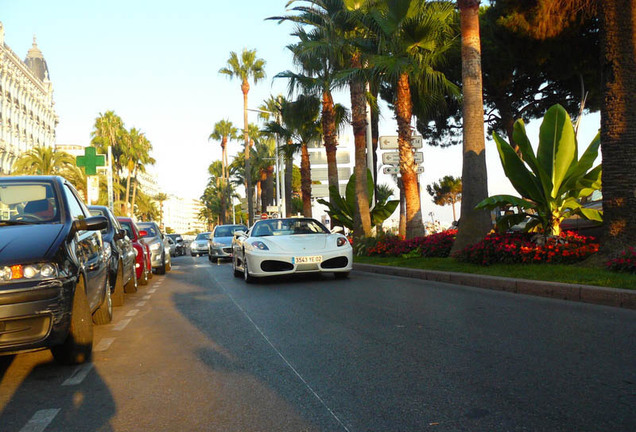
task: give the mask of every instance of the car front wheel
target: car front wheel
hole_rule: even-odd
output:
[[[54,358],[58,363],[70,365],[83,363],[90,360],[92,352],[93,334],[93,326],[90,309],[86,295],[83,280],[81,279],[76,286],[72,304],[72,309],[70,321],[69,332],[64,343],[51,348],[52,353]]]
[[[105,296],[103,301],[99,308],[95,311],[92,317],[93,323],[97,325],[104,325],[109,323],[112,321],[113,313],[113,301],[112,303],[110,284],[107,276],[105,286]]]
[[[245,256],[244,255],[243,264],[243,271],[244,281],[247,283],[252,283],[254,280],[253,276],[250,275],[247,260]]]

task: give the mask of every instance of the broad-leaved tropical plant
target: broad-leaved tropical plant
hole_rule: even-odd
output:
[[[328,207],[328,213],[333,221],[351,230],[354,228],[354,214],[356,207],[355,174],[352,174],[348,181],[344,197],[340,196],[339,190],[333,186],[329,186],[330,198],[330,202],[323,199],[318,199],[318,202]],[[391,216],[399,204],[399,200],[382,200],[373,205],[371,198],[369,204],[371,216],[371,221],[373,225],[379,225]],[[368,170],[367,177],[367,196],[372,197],[373,195],[374,185],[370,170]]]
[[[596,135],[579,160],[576,136],[570,117],[562,106],[557,104],[551,107],[544,116],[539,135],[539,143],[536,155],[530,143],[522,120],[517,120],[514,125],[513,139],[519,148],[520,155],[515,152],[512,146],[496,133],[493,134],[505,174],[522,198],[509,195],[499,195],[490,197],[480,202],[476,207],[491,209],[507,206],[517,206],[521,213],[503,216],[498,222],[497,227],[502,230],[529,218],[525,227],[526,231],[542,231],[547,235],[560,235],[560,223],[569,216],[577,214],[591,220],[602,221],[602,211],[581,207],[581,199],[601,188],[601,165],[591,168],[597,157],[600,143],[600,135]]]

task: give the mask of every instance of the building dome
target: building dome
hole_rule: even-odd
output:
[[[35,36],[34,35],[32,48],[28,52],[24,62],[37,78],[38,77],[41,81],[49,80],[49,73],[47,64],[40,49],[39,49],[37,45]]]

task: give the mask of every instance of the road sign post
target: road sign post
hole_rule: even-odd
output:
[[[398,136],[380,136],[379,139],[380,149],[385,150],[394,150],[399,148],[398,143]],[[412,136],[411,140],[411,144],[412,148],[418,148],[418,149],[423,147],[423,138],[420,136]]]

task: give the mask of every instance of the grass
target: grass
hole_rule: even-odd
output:
[[[468,273],[533,280],[538,280],[628,289],[636,289],[636,274],[631,274],[611,272],[607,270],[577,265],[549,264],[500,264],[489,266],[482,266],[459,262],[451,258],[411,258],[393,257],[389,258],[373,257],[354,257],[354,263],[370,264],[442,271]]]

